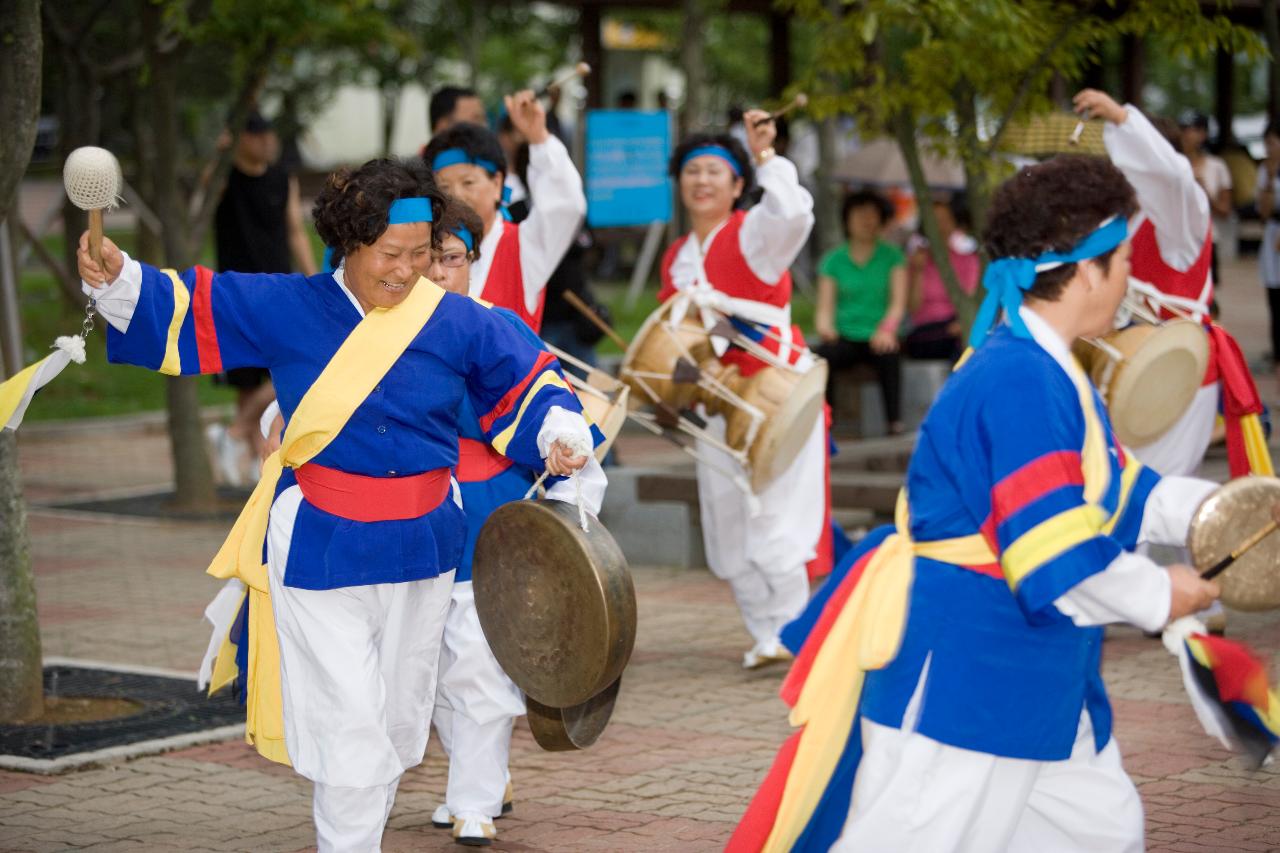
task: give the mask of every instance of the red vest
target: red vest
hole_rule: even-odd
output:
[[[714,238],[703,262],[708,281],[718,290],[732,297],[758,302],[778,307],[786,307],[790,302],[792,291],[792,279],[789,271],[783,273],[776,283],[770,284],[759,278],[751,269],[740,247],[740,233],[747,211],[739,210],[734,212]],[[676,256],[690,236],[686,234],[674,242],[665,253],[661,269],[662,286],[658,296],[663,303],[677,292],[670,272]],[[738,365],[743,375],[750,375],[765,364],[739,348],[731,348],[720,360]],[[787,348],[789,362],[795,364],[804,348],[804,337],[798,326],[791,326],[792,339],[800,348]],[[776,354],[783,348],[773,336],[783,335],[783,330],[773,326],[769,335],[758,341],[765,349]]]
[[[539,295],[535,311],[531,314],[526,306],[523,274],[520,259],[519,225],[504,221],[500,224],[503,229],[502,236],[490,264],[480,296],[483,300],[516,313],[535,333],[540,331],[545,299],[545,289]]]
[[[1149,218],[1144,220],[1132,238],[1131,275],[1169,295],[1199,302],[1202,293],[1206,293],[1206,302],[1211,302],[1213,297],[1213,282],[1206,292],[1205,285],[1211,268],[1212,252],[1212,224],[1194,263],[1186,271],[1179,271],[1168,265],[1161,253],[1154,225]],[[1175,315],[1163,311],[1161,315],[1167,319]]]

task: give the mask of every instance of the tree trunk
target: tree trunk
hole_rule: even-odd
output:
[[[680,116],[680,135],[684,136],[702,127],[705,117],[706,66],[704,53],[706,28],[708,23],[703,0],[683,0],[684,34],[680,47],[680,64],[686,79],[684,104]]]
[[[382,157],[391,157],[396,118],[397,108],[400,95],[400,86],[395,83],[383,82],[379,88],[381,97],[382,111]]]
[[[1274,121],[1280,118],[1280,12],[1277,8],[1277,0],[1263,0],[1262,4],[1264,37],[1270,54],[1268,61],[1268,119]]]
[[[26,509],[22,494],[14,433],[0,429],[0,722],[34,718],[43,712],[42,663],[34,583],[27,534]],[[8,0],[0,5],[0,43],[6,46],[0,53],[0,126],[6,130],[0,136],[0,221],[8,215],[27,166],[34,141],[41,97],[41,29],[39,0]]]
[[[930,256],[939,272],[948,294],[957,310],[957,317],[966,336],[976,313],[976,290],[974,295],[966,294],[960,286],[958,278],[951,263],[948,248],[942,236],[931,202],[931,191],[923,169],[914,119],[910,113],[904,111],[895,116],[892,123],[896,140],[905,162],[916,199],[921,228],[928,242]]]
[[[190,224],[185,205],[179,197],[179,149],[176,50],[159,50],[157,36],[164,10],[147,1],[143,6],[143,28],[150,70],[149,88],[154,147],[151,175],[154,182],[153,209],[162,224],[161,240],[167,265],[181,269],[190,265],[193,258],[188,232]],[[170,377],[166,383],[168,422],[175,481],[175,505],[186,510],[209,511],[216,506],[217,497],[199,412],[197,377]]]

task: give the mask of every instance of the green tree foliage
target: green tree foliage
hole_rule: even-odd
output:
[[[818,27],[815,63],[803,85],[810,94],[811,110],[818,116],[854,114],[864,135],[885,134],[898,140],[918,198],[927,198],[929,189],[919,166],[921,145],[957,158],[963,164],[976,225],[981,226],[992,188],[1009,168],[998,152],[1001,138],[1010,123],[1055,108],[1050,96],[1052,80],[1074,81],[1101,59],[1104,50],[1123,36],[1158,33],[1182,55],[1203,58],[1221,46],[1259,56],[1263,50],[1255,34],[1234,25],[1222,14],[1204,15],[1195,0],[1096,0],[1092,3],[1075,0],[791,0],[785,5]],[[968,307],[971,301],[959,289],[928,205],[920,205],[922,225],[956,305]]]

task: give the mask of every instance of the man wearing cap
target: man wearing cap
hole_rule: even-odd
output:
[[[529,144],[528,190],[538,202],[526,220],[517,226],[503,215],[505,177],[509,166],[497,136],[483,126],[460,123],[433,137],[423,154],[442,190],[468,204],[481,217],[484,229],[479,248],[479,259],[471,266],[470,295],[515,312],[535,331],[539,331],[544,307],[546,283],[573,240],[587,208],[582,181],[563,144],[548,131],[546,111],[529,90],[505,98],[512,125]]]

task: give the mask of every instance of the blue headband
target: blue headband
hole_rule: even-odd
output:
[[[423,197],[413,197],[411,198],[401,198],[394,201],[390,208],[388,218],[388,225],[425,222],[433,222],[431,199]]]
[[[432,170],[436,172],[453,165],[466,164],[476,165],[492,175],[496,174],[499,170],[498,166],[491,160],[473,156],[461,148],[456,147],[443,150],[435,156],[432,162]]]
[[[1035,258],[1022,258],[1008,257],[995,260],[989,264],[983,278],[983,285],[987,291],[970,333],[969,345],[975,349],[982,344],[995,320],[999,309],[1003,308],[1015,335],[1027,338],[1031,336],[1019,314],[1024,292],[1033,286],[1038,273],[1064,265],[1100,256],[1116,248],[1128,237],[1128,221],[1119,217],[1112,217],[1083,239],[1068,253],[1047,252]]]
[[[459,225],[456,229],[451,232],[461,240],[470,254],[474,249],[474,238],[470,231],[464,226]]]
[[[693,149],[685,155],[680,164],[682,169],[690,160],[700,156],[713,156],[721,158],[727,162],[736,176],[741,177],[741,168],[733,154],[726,147],[719,145],[705,145]]]

